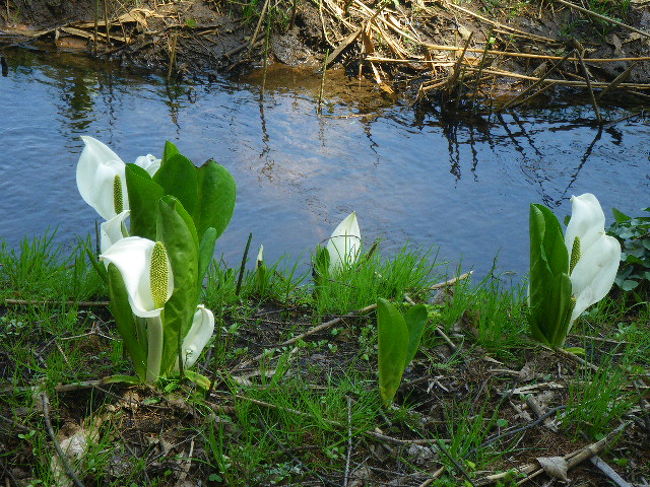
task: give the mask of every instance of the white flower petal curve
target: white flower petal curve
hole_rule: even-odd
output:
[[[355,212],[352,212],[337,226],[330,237],[326,247],[330,258],[329,270],[332,272],[344,266],[353,264],[357,260],[360,249],[361,237],[360,230]]]
[[[259,266],[263,265],[263,249],[264,251],[263,245],[260,245],[256,261],[256,267],[261,267]]]
[[[161,159],[157,158],[151,154],[146,155],[137,157],[134,163],[144,169],[152,176],[157,172],[161,165]]]
[[[200,355],[203,349],[213,334],[215,321],[213,313],[203,305],[198,305],[193,318],[192,326],[183,340],[182,349],[184,356],[184,367],[191,367],[196,361]]]
[[[565,233],[565,242],[569,255],[572,250],[575,238],[579,236],[581,253],[586,252],[588,248],[596,242],[604,233],[605,216],[601,207],[596,197],[589,192],[579,196],[572,196],[571,200],[572,204],[572,214]]]
[[[104,222],[100,226],[100,249],[102,253],[106,252],[114,243],[124,238],[123,228],[125,219],[130,215],[130,211],[127,210]]]
[[[151,258],[155,242],[141,237],[127,237],[116,242],[99,257],[108,263],[113,263],[117,267],[121,274],[125,284],[133,314],[140,317],[147,318],[159,316],[163,308],[155,308],[150,279]],[[167,260],[168,270],[168,299],[173,291],[173,276],[170,264]]]
[[[603,234],[584,251],[570,276],[572,284],[572,294],[576,299],[576,303],[572,313],[571,322],[578,318],[588,307],[604,298],[611,289],[619,267],[621,252],[621,246],[617,239]]]
[[[79,158],[76,171],[76,180],[78,189],[84,201],[94,208],[103,219],[109,220],[117,214],[114,202],[114,191],[115,177],[119,176],[120,180],[123,198],[123,205],[122,210],[128,209],[128,205],[125,175],[125,164],[113,151],[100,141],[88,136],[82,136],[85,146]]]

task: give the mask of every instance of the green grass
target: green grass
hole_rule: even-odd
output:
[[[404,248],[390,259],[383,259],[379,251],[361,255],[356,264],[333,275],[329,275],[320,282],[314,292],[314,308],[318,316],[330,313],[344,313],[376,303],[379,297],[402,301],[405,294],[416,300],[426,291],[426,289],[440,280],[440,274],[436,272],[437,265],[431,258],[430,251],[423,254]]]
[[[185,464],[188,478],[212,486],[343,484],[349,451],[351,456],[350,478],[367,476],[370,483],[389,483],[399,471],[421,484],[431,472],[445,466],[438,485],[462,485],[468,478],[478,480],[488,471],[502,471],[527,462],[530,455],[549,456],[566,453],[557,449],[557,436],[541,426],[483,446],[491,436],[526,423],[519,410],[527,411],[525,396],[503,396],[504,391],[539,382],[559,382],[565,387],[547,397],[547,408],[566,406],[558,418],[564,446],[576,448],[613,430],[639,402],[640,392],[633,385],[647,375],[650,364],[649,302],[629,299],[620,294],[599,303],[577,320],[568,345],[585,349],[585,359],[599,367],[598,373],[536,345],[527,335],[525,287],[508,285],[492,277],[476,284],[462,280],[428,305],[429,319],[418,354],[405,373],[393,407],[382,406],[377,387],[377,340],[374,314],[340,321],[335,326],[286,347],[274,348],[319,323],[375,303],[378,297],[429,303],[432,298],[431,285],[444,279],[430,253],[405,249],[388,258],[376,253],[314,287],[310,270],[285,260],[267,264],[263,273],[247,268],[237,293],[238,270],[213,262],[203,292],[204,301],[216,314],[216,332],[195,369],[216,382],[209,394],[177,379],[163,380],[159,389],[120,384],[60,393],[56,387],[116,374],[133,374],[107,309],[80,305],[79,301],[106,300],[104,284],[88,260],[84,244],[62,246],[50,235],[22,242],[16,250],[0,244],[1,298],[40,301],[36,303],[6,304],[0,308],[0,470],[25,479],[24,485],[51,485],[54,481],[50,460],[55,455],[34,391],[48,391],[53,427],[63,435],[72,426],[102,419],[83,459],[74,468],[87,485],[175,485]],[[231,373],[235,366],[261,352],[276,350],[261,362]],[[640,441],[638,426],[630,426],[625,440]],[[634,480],[634,462],[620,464],[621,471]],[[439,326],[456,345],[453,351],[435,330]],[[534,373],[525,379],[514,375],[526,364]],[[426,440],[415,448],[409,440]]]
[[[574,383],[573,381],[570,386],[567,407],[562,417],[562,426],[578,434],[583,433],[593,439],[600,439],[609,429],[614,420],[619,419],[633,407],[639,400],[639,394],[634,391],[626,391],[625,387],[629,384],[628,376],[624,368],[604,362],[599,371],[594,373],[582,372]]]

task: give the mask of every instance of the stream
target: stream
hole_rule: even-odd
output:
[[[327,72],[319,116],[320,77],[312,71],[275,66],[236,80],[226,78],[196,83],[167,84],[161,76],[67,53],[48,53],[22,49],[3,52],[10,66],[6,77],[0,77],[0,143],[0,238],[15,248],[21,239],[56,229],[56,241],[67,244],[94,231],[95,212],[81,200],[76,188],[75,165],[83,145],[79,135],[90,135],[106,143],[127,162],[149,152],[160,157],[164,141],[169,140],[197,164],[212,157],[232,172],[238,184],[237,206],[232,222],[217,244],[217,251],[229,265],[238,266],[249,231],[253,233],[252,257],[263,242],[266,261],[301,259],[305,264],[316,245],[326,239],[338,222],[353,210],[357,212],[366,248],[378,238],[384,255],[391,255],[406,245],[431,252],[452,274],[461,263],[463,270],[475,269],[478,277],[487,275],[497,257],[496,272],[516,281],[526,274],[528,263],[528,204],[544,202],[562,217],[570,212],[570,195],[591,192],[597,195],[610,223],[612,206],[635,215],[650,204],[650,122],[641,116],[599,128],[593,125],[593,110],[589,104],[570,105],[566,103],[480,118],[468,113],[435,110],[425,114],[389,99],[367,81],[346,78],[342,73]],[[631,113],[623,108],[602,109],[606,120],[616,120]]]

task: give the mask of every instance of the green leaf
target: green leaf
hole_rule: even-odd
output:
[[[98,261],[96,256],[87,244],[84,243],[84,250],[92,266],[101,279],[104,284],[108,283],[108,279],[107,272],[105,266]]]
[[[158,201],[164,194],[163,188],[153,180],[146,170],[134,164],[127,164],[125,173],[130,210],[130,225],[131,235],[155,240],[156,232],[156,224],[158,208]]]
[[[170,141],[166,141],[165,143],[162,160],[161,161],[161,166],[165,165],[165,164],[173,155],[180,154],[180,152],[176,146],[171,142]]]
[[[586,352],[584,348],[580,347],[568,347],[564,349],[564,350],[575,355],[584,356],[582,357],[586,356]]]
[[[330,257],[329,253],[326,247],[320,247],[320,246],[316,248],[316,254],[313,260],[312,269],[312,274],[316,287],[322,284],[322,280],[329,275],[329,271]]]
[[[189,330],[196,307],[198,303],[199,291],[197,286],[198,276],[198,240],[192,219],[177,199],[171,196],[165,196],[159,202],[159,210],[157,224],[157,240],[164,243],[171,265],[174,282],[174,292],[164,307],[164,328],[163,349],[161,367],[161,375],[165,375],[173,371],[179,352],[182,340]]]
[[[210,226],[203,234],[200,241],[199,251],[198,278],[199,289],[202,285],[202,282],[205,275],[213,258],[215,245],[217,237],[217,233],[215,229]]]
[[[102,379],[102,384],[116,384],[120,383],[133,385],[142,384],[142,379],[133,376],[118,374],[114,374],[116,375],[107,376]]]
[[[209,378],[205,376],[190,369],[191,370],[185,370],[185,377],[192,382],[205,391],[210,390],[211,382]]]
[[[616,208],[612,208],[612,212],[615,219],[617,223],[621,223],[627,221],[631,219],[631,217],[623,213],[617,209]]]
[[[198,200],[197,177],[197,168],[189,159],[177,153],[170,156],[156,173],[153,178],[163,189],[165,195],[171,195],[175,197],[180,201],[184,208],[190,215],[194,215],[197,210]]]
[[[224,232],[232,217],[234,210],[236,198],[236,182],[228,170],[211,159],[198,169],[198,204],[195,219],[198,234],[202,235],[209,227],[216,228],[217,238]]]
[[[621,283],[620,287],[625,291],[630,291],[635,289],[639,284],[639,282],[634,280],[625,280]]]
[[[405,369],[415,356],[417,352],[428,316],[427,310],[425,304],[419,304],[411,307],[405,314],[404,318],[409,334],[409,339],[407,351],[404,366]]]
[[[118,269],[114,264],[109,264],[107,272],[108,276],[108,287],[110,302],[110,309],[116,323],[118,331],[123,340],[124,347],[130,357],[137,375],[144,382],[146,368],[146,338],[143,336],[139,336],[135,321],[128,298],[128,295],[121,274]]]
[[[560,225],[556,217],[549,209],[542,205],[531,204],[530,209],[530,263],[529,286],[529,321],[531,332],[536,339],[551,346],[561,346],[568,332],[573,304],[571,293],[572,289],[569,274],[569,257]]]
[[[255,273],[255,277],[256,281],[257,291],[260,296],[264,296],[266,288],[267,280],[267,269],[266,265],[262,264],[256,268]]]
[[[409,331],[402,315],[391,303],[381,297],[378,301],[377,313],[378,331],[378,355],[379,385],[380,395],[383,401],[387,406],[391,403],[398,389],[404,371],[409,343]]]

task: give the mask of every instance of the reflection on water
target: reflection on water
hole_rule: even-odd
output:
[[[160,154],[164,139],[172,140],[197,164],[213,157],[232,171],[240,187],[234,221],[219,242],[219,251],[233,265],[240,257],[248,232],[253,232],[256,244],[263,243],[269,259],[286,255],[305,258],[317,243],[326,238],[339,220],[352,210],[357,210],[366,242],[380,237],[387,252],[393,252],[408,241],[424,249],[440,245],[439,258],[475,268],[484,276],[498,253],[500,270],[526,272],[528,202],[543,202],[567,214],[571,194],[595,192],[605,208],[617,207],[630,213],[648,205],[650,181],[647,143],[650,125],[638,118],[600,129],[590,125],[592,115],[590,106],[561,106],[481,117],[468,112],[420,112],[396,105],[366,82],[345,78],[341,73],[328,73],[323,100],[323,116],[316,115],[321,77],[312,73],[274,66],[267,73],[262,93],[262,76],[259,72],[237,82],[224,80],[200,84],[167,84],[159,77],[69,55],[7,50],[8,76],[0,79],[1,134],[0,179],[1,202],[0,235],[13,246],[24,236],[41,233],[56,225],[62,242],[90,232],[96,215],[78,196],[73,169],[82,146],[79,135],[92,135],[107,143],[127,161],[146,153]],[[606,116],[614,120],[626,113],[612,109]]]

